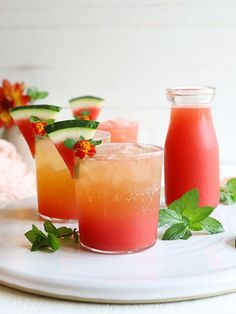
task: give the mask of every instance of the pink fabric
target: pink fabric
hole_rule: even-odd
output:
[[[32,196],[36,194],[36,187],[35,178],[34,174],[29,171],[25,162],[23,162],[20,156],[13,145],[5,140],[0,139],[0,207],[4,206],[4,205],[10,201]]]

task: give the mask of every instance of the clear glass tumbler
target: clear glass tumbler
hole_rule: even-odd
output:
[[[38,203],[38,209],[40,216],[44,219],[55,221],[63,221],[78,220],[78,212],[76,204],[75,183],[71,176],[67,167],[59,153],[50,139],[45,136],[37,136],[35,145],[36,151],[35,155],[37,183]],[[95,139],[98,140],[102,140],[104,144],[110,141],[110,133],[100,130],[96,132]]]
[[[114,254],[131,253],[145,249],[155,244],[157,237],[158,213],[160,198],[161,173],[163,149],[157,146],[142,144],[112,143],[97,146],[97,154],[91,159],[77,160],[77,175],[76,182],[77,204],[79,212],[79,220],[80,240],[83,247],[94,252]]]

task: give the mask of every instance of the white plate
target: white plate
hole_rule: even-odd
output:
[[[72,247],[69,243],[56,253],[44,252],[30,252],[28,243],[23,234],[31,227],[32,222],[42,228],[42,222],[37,218],[35,198],[13,203],[5,209],[0,210],[0,282],[5,285],[37,294],[65,299],[78,300],[83,300],[91,302],[124,303],[145,303],[171,301],[199,298],[236,291],[236,251],[234,245],[234,239],[236,232],[236,206],[220,206],[217,210],[215,216],[222,221],[227,232],[213,236],[201,235],[195,235],[187,241],[158,241],[154,247],[143,252],[130,255],[119,255],[113,256],[96,254],[85,251],[76,245]]]

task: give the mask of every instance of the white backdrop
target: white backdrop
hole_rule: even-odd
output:
[[[67,100],[75,96],[88,94],[100,96],[108,100],[100,119],[118,116],[141,121],[140,141],[151,142],[163,145],[169,118],[169,105],[166,101],[164,91],[166,87],[178,85],[211,85],[216,87],[217,95],[213,105],[215,122],[221,149],[221,160],[223,164],[236,163],[236,150],[234,146],[236,135],[236,107],[235,103],[236,69],[236,0],[97,0],[0,0],[0,79],[7,78],[13,81],[24,81],[29,85],[34,85],[51,92],[46,102],[67,106]]]

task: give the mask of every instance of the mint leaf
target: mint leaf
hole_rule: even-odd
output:
[[[199,223],[194,223],[196,224],[191,224],[189,225],[189,229],[193,231],[199,231],[203,230],[203,229]]]
[[[37,100],[46,98],[49,94],[47,91],[38,91],[37,98]]]
[[[226,205],[230,205],[234,203],[235,201],[233,193],[231,193],[228,189],[224,188],[221,188],[220,191],[220,202]]]
[[[169,205],[168,208],[174,210],[180,214],[181,214],[189,218],[196,208],[198,208],[199,197],[199,193],[197,189],[193,189],[187,192],[181,197],[180,198]]]
[[[30,97],[31,103],[35,102],[37,100],[43,99],[47,97],[48,96],[48,92],[44,91],[39,91],[38,88],[34,87],[29,87],[27,90],[27,95]]]
[[[175,211],[170,209],[160,209],[159,212],[159,218],[158,227],[162,227],[163,225],[167,224],[171,226],[174,224],[181,222],[183,218],[182,215]]]
[[[175,224],[166,230],[162,238],[162,240],[175,240],[184,238],[186,232],[188,227],[184,224],[182,223],[178,223],[176,224]]]
[[[47,233],[51,233],[57,236],[59,236],[59,233],[57,229],[53,224],[53,223],[49,221],[45,221],[44,224],[44,228]]]
[[[203,229],[211,234],[214,234],[224,232],[224,229],[222,225],[219,221],[214,218],[210,217],[208,217],[199,223],[200,225]]]
[[[54,251],[57,251],[61,246],[60,241],[54,233],[49,233],[48,235],[48,239],[50,248]]]
[[[186,229],[185,233],[181,238],[182,240],[186,240],[190,238],[192,235],[191,231],[188,229]]]
[[[72,228],[63,227],[59,227],[57,230],[59,234],[60,238],[61,237],[71,236],[73,233]]]
[[[32,243],[34,243],[37,237],[37,236],[33,230],[30,230],[24,234],[27,239]]]
[[[90,143],[94,146],[100,145],[102,142],[102,140],[89,140]]]
[[[43,121],[47,123],[47,125],[53,124],[55,121],[55,119],[48,119]]]
[[[76,140],[74,139],[69,139],[69,138],[65,140],[64,143],[64,144],[68,149],[73,150],[74,145],[76,144]]]
[[[30,119],[31,124],[32,123],[36,123],[41,121],[41,119],[36,116],[31,116]]]
[[[234,204],[236,201],[236,178],[230,178],[225,184],[225,186],[220,188],[220,202],[224,204],[229,205]]]
[[[42,238],[46,238],[46,235],[33,224],[32,226],[32,230],[35,234],[37,236],[41,236]]]
[[[236,178],[232,178],[228,180],[225,185],[231,190],[229,191],[235,191],[236,189]]]
[[[31,99],[32,100],[38,99],[37,98],[37,89],[34,87],[29,87],[27,90],[27,94]]]
[[[193,212],[189,218],[191,222],[192,223],[196,223],[201,221],[208,217],[212,212],[213,212],[214,208],[209,206],[203,206],[205,207],[196,208]]]

